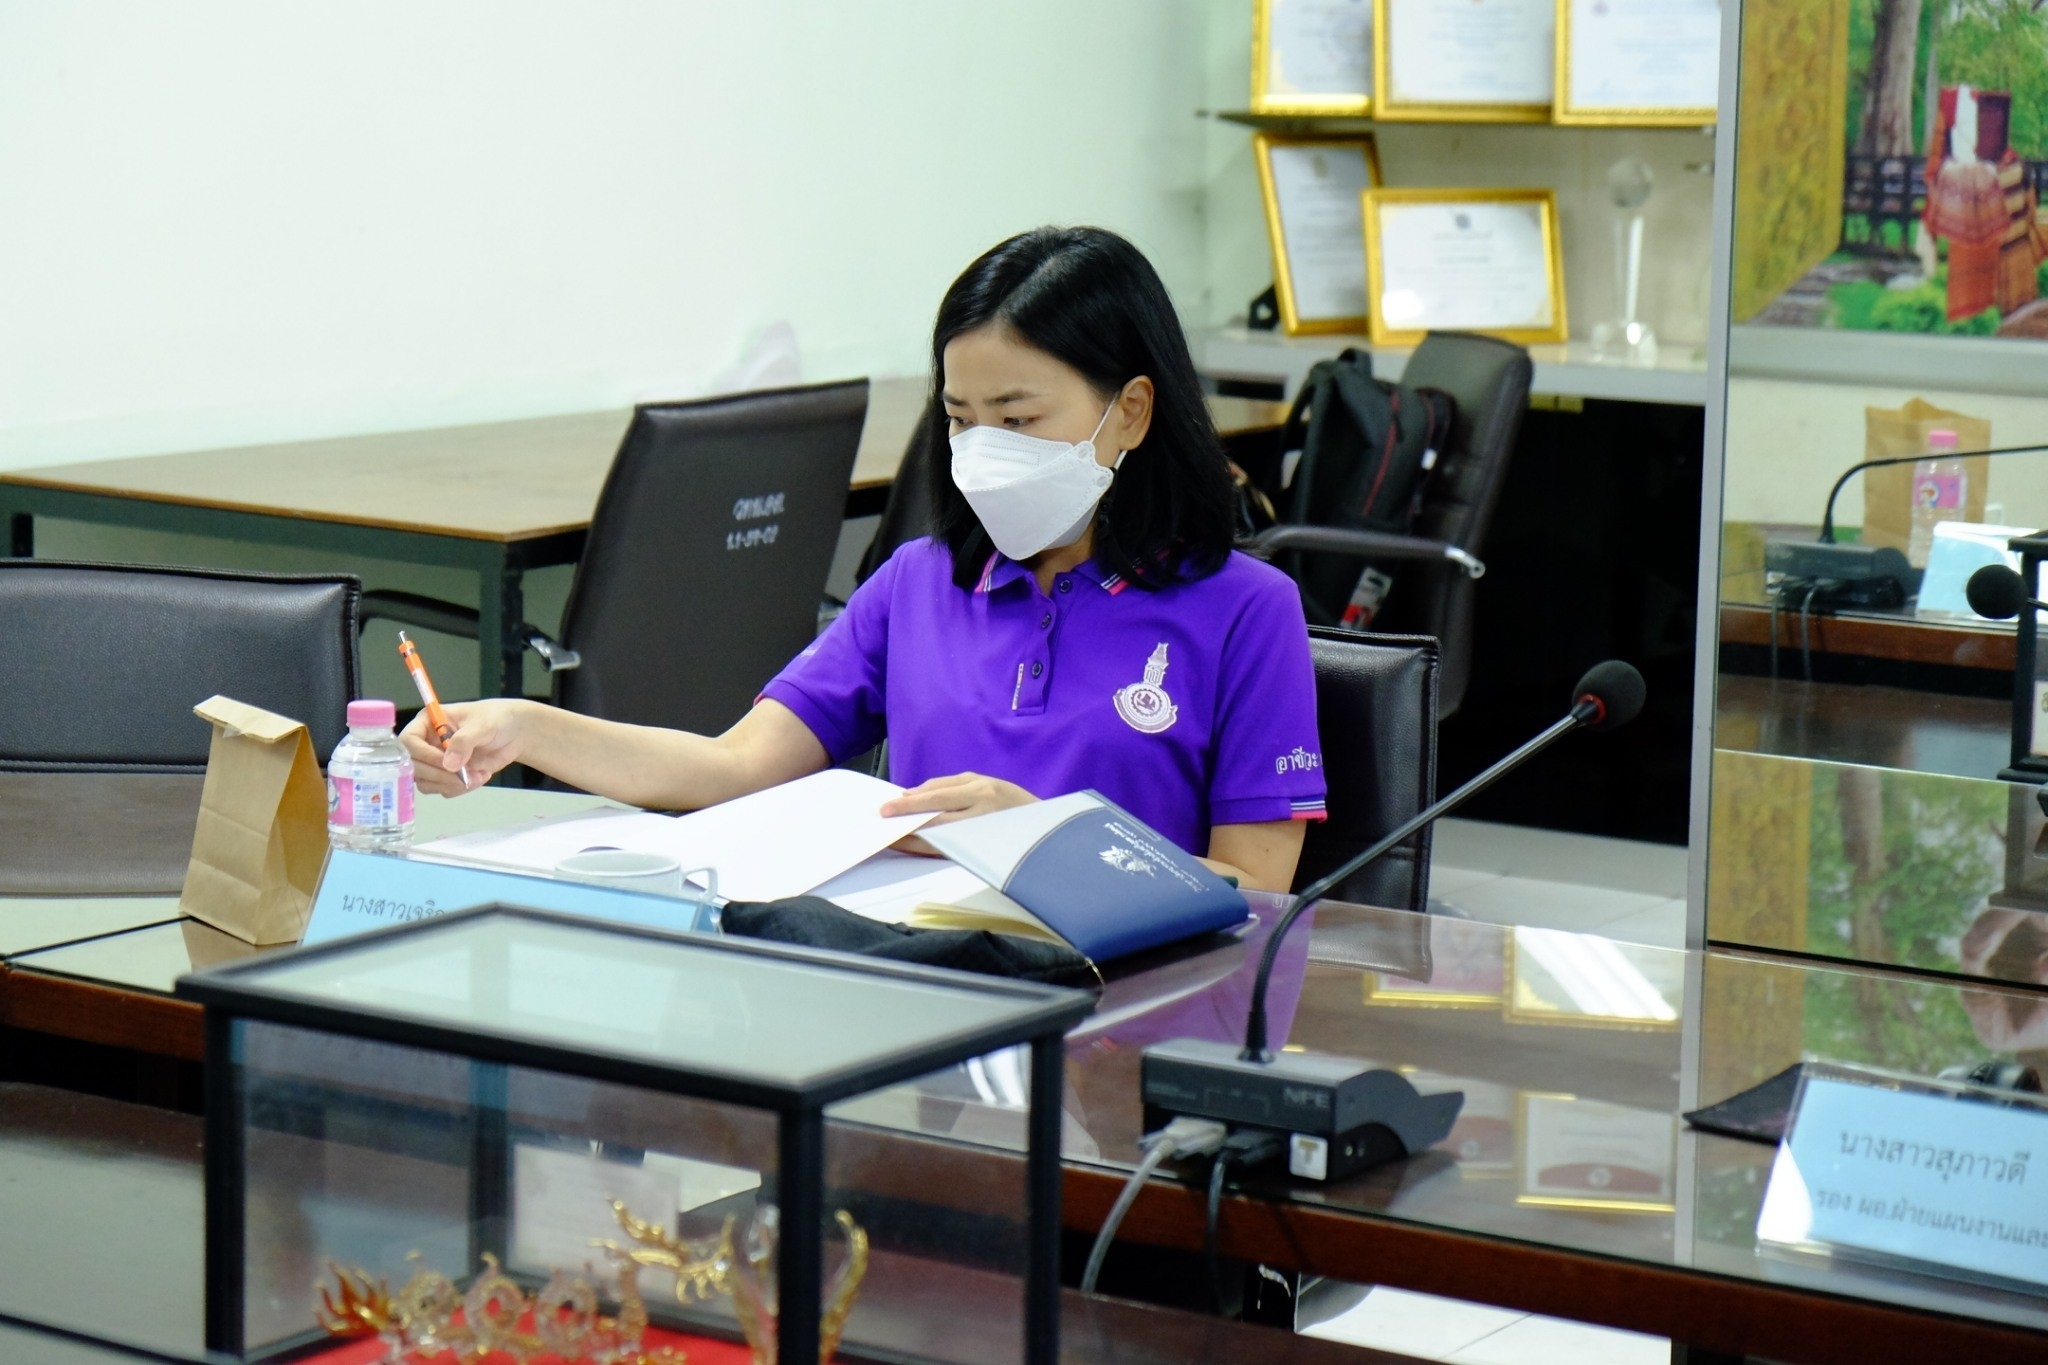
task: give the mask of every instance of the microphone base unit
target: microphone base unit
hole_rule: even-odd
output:
[[[1304,1179],[1339,1180],[1385,1162],[1402,1159],[1444,1140],[1463,1106],[1463,1092],[1422,1095],[1399,1073],[1350,1058],[1309,1052],[1280,1052],[1263,1062],[1245,1059],[1238,1044],[1194,1039],[1173,1039],[1146,1047],[1141,1058],[1141,1087],[1146,1131],[1155,1131],[1177,1115],[1216,1119],[1235,1130],[1254,1129],[1286,1137],[1290,1172]]]
[[[1897,548],[1803,540],[1777,540],[1766,542],[1764,564],[1766,571],[1780,576],[1777,592],[1787,606],[1802,605],[1808,589],[1812,589],[1811,606],[1823,610],[1850,608],[1881,610],[1900,607],[1919,590],[1921,575]]]

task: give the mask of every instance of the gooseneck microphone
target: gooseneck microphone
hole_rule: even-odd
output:
[[[2028,606],[2048,611],[2048,604],[2029,596],[2023,577],[2006,565],[1994,563],[1985,565],[1974,572],[1966,584],[1965,594],[1969,607],[1979,616],[1992,620],[2012,619]]]
[[[1608,660],[1587,671],[1574,688],[1568,713],[1533,739],[1407,821],[1337,869],[1300,891],[1268,936],[1252,992],[1242,1060],[1261,1064],[1273,1060],[1267,1048],[1266,997],[1270,978],[1282,939],[1303,911],[1329,891],[1427,825],[1487,787],[1565,735],[1579,729],[1610,730],[1630,722],[1641,711],[1645,698],[1645,682],[1637,669],[1622,660]]]
[[[1944,451],[1914,455],[1866,460],[1852,465],[1839,476],[1831,488],[1826,501],[1818,540],[1823,543],[1834,543],[1834,509],[1839,493],[1853,475],[1872,468],[1920,463],[1931,460],[1969,459],[2033,453],[2048,453],[2048,446],[2030,445],[2025,446],[1975,450]]]
[[[1223,1141],[1280,1142],[1290,1175],[1309,1180],[1332,1181],[1429,1148],[1447,1136],[1465,1101],[1462,1091],[1423,1094],[1397,1072],[1342,1056],[1304,1052],[1268,1052],[1266,997],[1279,946],[1304,909],[1354,873],[1565,734],[1577,729],[1611,729],[1630,721],[1642,708],[1645,688],[1640,674],[1626,663],[1611,660],[1588,671],[1575,688],[1567,715],[1526,744],[1298,894],[1268,934],[1253,988],[1244,1048],[1217,1039],[1177,1038],[1150,1044],[1141,1055],[1140,1088],[1147,1130],[1164,1131],[1176,1117],[1213,1121],[1234,1135]]]

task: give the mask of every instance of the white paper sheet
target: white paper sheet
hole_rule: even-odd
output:
[[[904,789],[848,770],[831,769],[678,818],[639,812],[606,812],[435,841],[418,847],[414,852],[462,861],[549,871],[564,857],[591,847],[611,847],[674,856],[686,871],[708,867],[718,870],[718,895],[730,900],[770,900],[804,894],[912,833],[934,817],[928,814],[883,818],[879,807]]]
[[[1553,316],[1541,206],[1533,202],[1452,202],[1444,203],[1385,203],[1377,209],[1381,248],[1381,313],[1390,327],[1449,329],[1542,328],[1551,325]]]
[[[1534,105],[1551,103],[1554,80],[1555,0],[1392,0],[1388,23],[1390,97],[1406,103]]]
[[[1368,312],[1361,193],[1372,186],[1368,162],[1363,147],[1325,144],[1273,144],[1268,157],[1278,204],[1296,315],[1305,320],[1363,317]]]
[[[618,848],[651,853],[672,822],[668,817],[637,811],[608,808],[589,810],[429,841],[413,847],[414,856],[551,874],[562,858],[595,848]]]
[[[1270,10],[1267,87],[1270,94],[1282,97],[1354,97],[1370,93],[1372,60],[1372,0],[1273,0]]]
[[[1576,110],[1681,108],[1713,109],[1718,102],[1721,7],[1718,0],[1572,0],[1569,104]]]

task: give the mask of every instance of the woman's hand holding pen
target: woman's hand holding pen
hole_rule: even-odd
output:
[[[444,748],[437,746],[429,733],[425,711],[404,728],[401,737],[414,762],[417,790],[443,796],[456,796],[487,783],[493,775],[519,758],[522,735],[522,714],[528,704],[517,699],[496,699],[445,705],[445,717],[455,727]],[[470,783],[466,786],[461,773],[466,766]]]

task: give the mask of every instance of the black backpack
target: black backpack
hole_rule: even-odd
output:
[[[1457,405],[1450,395],[1436,388],[1410,388],[1373,378],[1370,353],[1351,347],[1333,359],[1318,362],[1309,370],[1284,426],[1281,449],[1302,452],[1286,491],[1290,523],[1409,534],[1416,519],[1437,453],[1453,427]],[[1364,560],[1332,554],[1294,555],[1286,566],[1300,585],[1310,623],[1366,630],[1392,586],[1393,574]]]

